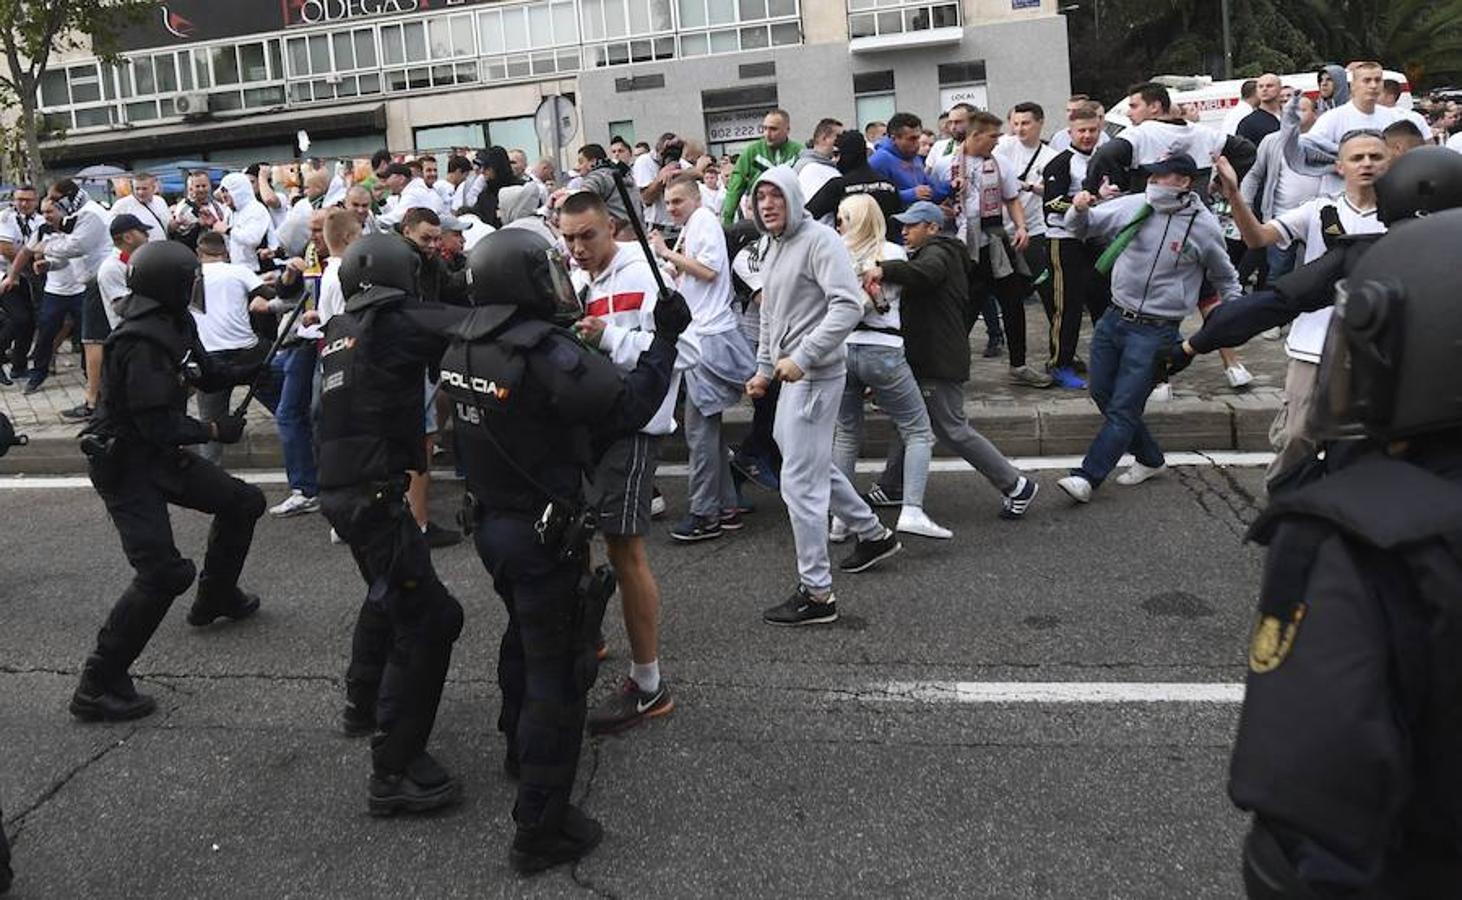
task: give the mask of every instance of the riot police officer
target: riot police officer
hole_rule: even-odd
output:
[[[139,250],[129,261],[129,296],[121,302],[122,322],[106,341],[99,404],[91,424],[82,433],[81,448],[88,457],[89,477],[105,505],[136,575],[112,609],[85,664],[70,706],[71,714],[85,721],[134,719],[153,712],[154,699],[136,691],[128,672],[176,598],[190,587],[198,573],[198,590],[186,622],[198,628],[222,618],[239,620],[255,614],[260,600],[236,585],[266,501],[261,489],[235,478],[183,447],[213,440],[231,444],[242,438],[244,417],[228,416],[206,425],[185,414],[189,387],[213,391],[250,380],[258,367],[227,368],[210,361],[203,352],[189,308],[202,275],[197,257],[180,244],[158,241]],[[175,548],[167,505],[174,504],[214,515],[201,572]]]
[[[1462,242],[1462,209],[1397,224],[1361,259],[1341,286],[1324,351],[1311,423],[1322,438],[1366,442],[1329,476],[1278,498],[1255,524],[1250,537],[1269,547],[1257,623],[1250,646],[1247,691],[1232,761],[1229,794],[1254,817],[1244,850],[1244,877],[1250,898],[1454,898],[1462,884],[1462,548],[1462,394],[1451,387],[1462,337],[1462,304],[1457,301],[1454,258]]]
[[[517,871],[532,872],[581,857],[601,841],[602,827],[569,803],[586,717],[585,695],[597,673],[598,630],[615,581],[608,566],[588,571],[588,541],[594,529],[594,513],[585,505],[582,486],[603,448],[615,438],[638,431],[656,413],[668,390],[676,356],[676,339],[691,323],[690,309],[677,293],[661,298],[655,310],[656,337],[633,371],[621,378],[610,359],[581,345],[563,325],[583,317],[561,256],[540,235],[508,228],[485,238],[468,257],[474,308],[442,361],[443,383],[453,405],[469,490],[464,506],[464,528],[475,529],[477,550],[508,610],[509,623],[501,642],[498,673],[503,700],[497,727],[507,735],[506,771],[521,780],[513,813],[517,828],[509,859]]]
[[[425,472],[423,385],[428,365],[434,365],[446,347],[448,327],[461,319],[463,312],[418,300],[418,254],[398,235],[380,233],[354,242],[341,261],[340,275],[346,310],[329,319],[321,352],[321,410],[317,429],[322,512],[349,546],[368,589],[354,631],[343,724],[348,734],[372,734],[373,773],[369,782],[368,809],[374,815],[426,811],[456,802],[460,784],[426,752],[453,646],[462,626],[462,609],[434,572],[427,544],[404,499],[409,472]]]
[[[3,810],[0,810],[0,895],[9,891],[13,878],[13,872],[10,863],[10,850],[3,826]],[[15,433],[11,422],[4,414],[0,412],[0,456],[4,456],[11,446],[22,446],[27,442],[26,438]]]

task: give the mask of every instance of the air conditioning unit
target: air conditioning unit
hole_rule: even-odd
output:
[[[188,118],[206,115],[209,111],[209,94],[202,92],[183,93],[172,98],[172,111],[174,115]]]

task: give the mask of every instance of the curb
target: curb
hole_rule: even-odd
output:
[[[1144,419],[1167,451],[1270,451],[1269,426],[1282,405],[1282,391],[1263,387],[1250,393],[1200,398],[1179,397],[1167,402],[1150,404]],[[1086,397],[1045,400],[1034,405],[974,400],[966,402],[966,413],[975,428],[1008,456],[1082,455],[1103,421],[1094,403]],[[76,445],[77,425],[44,425],[22,428],[31,440],[27,446],[14,448],[0,460],[0,475],[41,475],[76,474],[86,471],[85,459]],[[225,449],[225,466],[231,469],[280,469],[283,465],[282,449],[271,420],[261,418],[249,428],[241,444]],[[872,411],[866,418],[862,456],[882,457],[897,433],[885,416]],[[726,441],[736,445],[750,428],[751,410],[746,405],[725,413]],[[662,444],[660,457],[667,461],[684,461],[687,447],[677,434]],[[952,456],[951,450],[937,443],[936,456]]]

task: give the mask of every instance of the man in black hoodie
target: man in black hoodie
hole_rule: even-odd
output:
[[[482,172],[486,182],[473,208],[481,221],[495,228],[501,227],[498,214],[498,194],[504,187],[523,184],[523,180],[513,173],[511,162],[506,149],[495,145],[477,153],[476,161]]]
[[[1037,483],[1024,475],[966,420],[962,384],[969,379],[970,361],[969,333],[979,312],[970,297],[967,246],[956,237],[941,233],[945,220],[942,209],[929,201],[917,201],[904,213],[895,216],[910,257],[906,260],[885,260],[865,274],[865,283],[885,282],[903,286],[900,311],[905,355],[923,394],[935,435],[987,478],[1004,495],[1001,518],[1018,519],[1024,515],[1039,489]],[[893,442],[883,475],[867,499],[873,506],[896,506],[902,503],[902,443]]]
[[[868,164],[867,144],[862,134],[854,129],[843,132],[836,141],[836,163],[840,174],[830,180],[812,197],[807,200],[805,208],[814,219],[821,220],[826,216],[835,214],[838,206],[845,197],[860,194],[867,194],[876,200],[888,221],[889,235],[899,234],[899,227],[892,217],[903,209],[903,204],[896,186]]]

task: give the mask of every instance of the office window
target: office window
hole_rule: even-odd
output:
[[[894,73],[890,71],[855,73],[853,86],[855,98],[855,110],[858,128],[863,130],[870,122],[877,121],[886,122],[895,113]]]
[[[414,130],[414,142],[417,149],[429,150],[446,150],[454,148],[480,148],[485,145],[483,124],[475,122],[461,124],[418,128]],[[445,170],[445,161],[439,160],[442,169]]]
[[[959,2],[930,2],[926,0],[847,0],[850,35],[854,38],[913,32],[935,28],[960,26]]]
[[[485,123],[489,143],[508,150],[521,149],[527,153],[531,161],[542,155],[537,135],[533,116],[522,117],[489,121]]]
[[[636,142],[634,121],[630,120],[622,120],[608,122],[608,133],[611,138],[615,136],[621,137],[632,146]],[[604,145],[606,152],[608,151],[608,142],[606,141]]]

